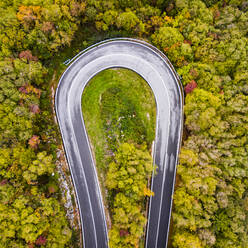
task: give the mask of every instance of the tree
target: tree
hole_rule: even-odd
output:
[[[147,181],[150,176],[153,169],[151,156],[144,150],[137,149],[133,144],[123,143],[118,149],[113,162],[109,165],[106,183],[108,190],[113,192],[114,198],[113,205],[114,203],[113,216],[113,224],[110,233],[110,247],[114,247],[118,246],[125,247],[138,247],[140,237],[143,235],[143,230],[146,223],[146,219],[142,211],[141,202],[145,200],[145,196],[150,196],[154,193],[147,189]]]

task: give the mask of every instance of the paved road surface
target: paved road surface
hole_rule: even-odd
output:
[[[158,167],[156,175],[153,175],[151,187],[155,193],[154,197],[150,197],[146,241],[146,248],[163,248],[167,246],[173,192],[178,152],[181,139],[183,97],[179,79],[172,66],[166,57],[159,50],[145,42],[132,39],[116,39],[105,41],[97,44],[87,49],[78,55],[64,73],[61,78],[57,90],[55,100],[56,112],[62,136],[67,158],[70,168],[76,192],[83,232],[83,242],[84,248],[93,248],[97,247],[102,248],[108,247],[108,236],[103,203],[94,163],[82,115],[81,102],[82,93],[89,80],[101,71],[109,68],[120,67],[131,69],[141,75],[148,83],[153,91],[156,100],[157,108],[156,136],[154,150],[154,162]]]

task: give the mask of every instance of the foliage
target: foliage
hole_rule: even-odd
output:
[[[7,203],[1,201],[0,205],[1,215],[0,213],[1,229],[1,245],[4,247],[9,247],[10,243],[14,247],[28,247],[25,244],[39,245],[42,241],[44,246],[46,243],[48,247],[62,247],[71,239],[71,232],[68,227],[67,221],[65,217],[64,212],[56,199],[51,198],[47,199],[44,195],[21,195],[22,192],[10,184],[5,184],[4,186],[0,186],[0,195],[2,199],[4,193],[10,195],[9,190],[11,187],[14,195]]]
[[[39,106],[40,90],[32,86],[32,84],[40,84],[42,76],[46,73],[46,70],[42,68],[40,62],[35,62],[27,63],[27,61],[17,59],[12,62],[10,61],[3,61],[0,65],[0,75],[1,73],[0,86],[1,90],[0,97],[0,110],[1,124],[0,128],[1,132],[0,137],[0,144],[7,144],[14,143],[18,140],[23,142],[28,139],[31,138],[35,124],[36,115],[37,114],[30,110],[34,104],[35,105]]]
[[[1,235],[0,239],[1,247],[16,247],[20,248],[35,247],[56,247],[60,248],[77,245],[71,242],[72,232],[60,199],[60,194],[57,187],[57,180],[58,176],[55,170],[55,159],[53,147],[55,139],[54,134],[54,128],[50,124],[51,117],[50,108],[45,104],[49,101],[49,79],[48,70],[42,62],[53,55],[60,47],[70,43],[79,22],[79,18],[83,12],[85,4],[74,1],[67,3],[60,1],[26,1],[1,1],[0,6],[0,101],[0,196],[0,211]]]
[[[64,69],[62,62],[87,46],[105,38],[125,36],[138,37],[149,41],[162,50],[172,62],[182,79],[186,94],[185,107],[185,134],[178,173],[178,180],[174,198],[172,247],[212,247],[216,248],[231,247],[244,248],[248,244],[247,221],[248,202],[247,157],[248,143],[247,139],[248,105],[247,42],[248,8],[247,1],[237,0],[165,0],[137,0],[133,1],[111,0],[64,1],[18,0],[13,1],[1,0],[0,5],[0,120],[0,197],[1,247],[69,247],[71,232],[66,220],[64,210],[60,205],[56,187],[56,174],[54,163],[55,134],[51,116],[49,93],[50,77],[54,69],[60,71]],[[113,212],[113,219],[117,218],[116,224],[111,230],[111,242],[125,239],[129,247],[138,246],[135,242],[141,235],[145,221],[138,212],[139,207],[126,200],[125,192],[116,192],[109,196],[116,200],[116,212]],[[113,111],[113,116],[108,117],[115,125],[114,132],[108,130],[119,142],[138,143],[134,133],[141,133],[148,147],[153,139],[152,130],[153,125],[143,116],[136,116],[135,120],[122,120],[123,126],[130,127],[131,133],[125,131],[126,141],[118,132],[118,111]],[[129,101],[115,101],[115,105],[127,107],[125,114],[132,110],[131,105],[139,106],[129,97]],[[116,92],[116,86],[102,95],[104,101],[123,91]],[[109,139],[110,158],[116,151],[116,139]],[[99,116],[106,118],[111,105],[98,111]],[[129,223],[133,217],[137,220],[141,227]],[[150,118],[154,121],[154,111],[150,111]],[[65,46],[69,46],[73,40],[72,47],[64,50]],[[126,223],[130,224],[129,229],[123,228]],[[105,123],[105,131],[111,127]],[[146,188],[144,194],[151,195]],[[121,211],[120,202],[125,203]],[[142,109],[134,110],[142,114]],[[96,130],[103,124],[99,122]],[[138,125],[133,125],[138,120]]]
[[[179,180],[175,191],[173,220],[174,226],[173,247],[246,247],[248,238],[246,226],[247,220],[247,212],[244,207],[244,203],[247,193],[247,182],[245,178],[248,172],[246,164],[247,146],[246,134],[247,130],[247,75],[244,74],[243,65],[247,63],[247,30],[243,28],[248,19],[247,12],[243,12],[238,2],[222,5],[216,1],[208,2],[209,6],[215,4],[213,8],[207,8],[202,1],[181,1],[175,1],[178,11],[165,26],[172,27],[180,33],[191,47],[192,56],[181,58],[182,53],[171,53],[164,50],[168,56],[175,64],[185,86],[186,97],[185,102],[185,124],[188,135],[185,140],[181,153],[178,171]],[[164,28],[162,26],[153,37],[154,42],[159,45],[162,49],[167,47],[159,37]],[[186,17],[183,22],[179,22],[182,16]]]
[[[139,243],[139,240],[143,234],[144,227],[146,223],[146,219],[142,210],[142,202],[144,202],[146,194],[149,190],[147,188],[147,182],[153,170],[152,159],[149,153],[145,151],[145,147],[142,149],[136,149],[135,146],[124,142],[118,149],[114,157],[114,161],[110,164],[107,172],[106,183],[107,188],[114,199],[113,202],[114,207],[113,211],[112,226],[110,232],[110,247],[138,247]]]
[[[191,233],[183,232],[184,233],[179,233],[175,234],[174,241],[174,247],[186,248],[191,247],[197,248],[201,248],[203,247],[200,240],[196,235],[192,235]]]
[[[43,59],[51,56],[53,52],[56,52],[60,46],[69,45],[76,30],[79,23],[79,18],[85,10],[85,3],[81,3],[77,1],[71,1],[67,3],[63,0],[55,1],[43,1],[40,0],[36,1],[12,1],[11,6],[7,3],[3,2],[0,6],[1,15],[0,20],[0,25],[5,32],[0,33],[0,57],[9,56],[13,53],[15,54],[27,50],[32,49],[36,56]]]

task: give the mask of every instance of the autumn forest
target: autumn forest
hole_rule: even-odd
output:
[[[153,44],[167,56],[180,76],[185,95],[183,136],[174,195],[169,248],[248,248],[248,242],[248,44],[248,2],[244,0],[51,0],[0,0],[0,197],[0,248],[45,248],[82,247],[77,210],[73,193],[68,197],[67,190],[73,192],[69,171],[65,164],[61,138],[54,114],[53,96],[60,77],[66,67],[64,62],[92,44],[108,38],[123,37],[133,37]],[[142,114],[138,125],[129,120],[128,138],[119,147],[111,148],[115,153],[115,161],[109,161],[109,166],[103,169],[107,179],[106,187],[110,194],[113,213],[116,213],[111,234],[110,247],[115,248],[143,247],[145,220],[138,207],[152,192],[142,183],[129,188],[125,185],[118,185],[121,170],[128,170],[135,175],[143,172],[141,180],[146,180],[154,169],[149,152],[153,137],[154,122],[142,125]],[[125,102],[117,102],[113,95],[122,93],[109,90],[104,96],[118,106],[124,106],[127,110],[134,109]],[[133,232],[120,229],[121,222],[120,207],[126,206],[126,230],[133,228]],[[131,167],[130,156],[143,163],[144,167],[136,170]],[[117,115],[109,105],[98,111],[105,118],[110,110]],[[138,101],[141,97],[135,99],[129,98],[136,108],[141,108]],[[138,139],[141,133],[146,138],[146,142],[141,144]],[[134,195],[134,202],[127,199],[128,191]],[[153,103],[151,99],[150,115],[154,118]],[[136,145],[126,143],[131,139],[134,140]],[[106,121],[104,128],[109,131]],[[119,118],[114,116],[114,121]]]

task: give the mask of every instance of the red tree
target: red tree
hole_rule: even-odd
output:
[[[187,94],[191,92],[197,87],[197,83],[193,80],[191,82],[186,85],[184,89],[185,89],[185,93]]]

